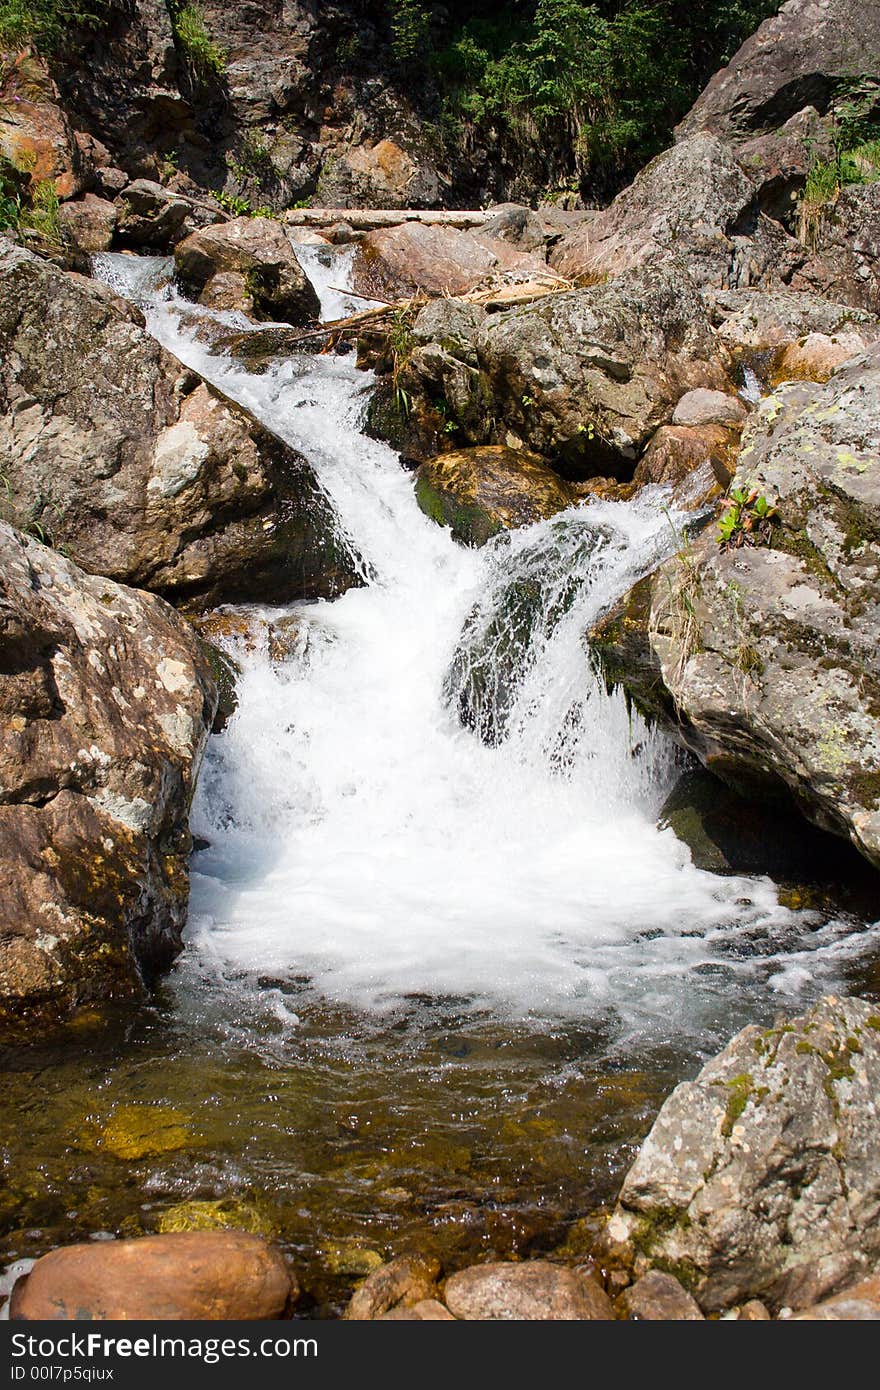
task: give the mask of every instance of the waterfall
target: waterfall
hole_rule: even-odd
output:
[[[591,668],[584,634],[596,616],[680,542],[663,490],[644,490],[632,503],[591,502],[473,550],[461,547],[417,508],[411,478],[390,448],[365,436],[362,424],[372,380],[344,356],[279,358],[259,375],[212,348],[206,326],[229,321],[178,298],[166,262],[108,254],[96,258],[96,274],[140,304],[157,339],[309,458],[345,532],[362,558],[368,583],[338,600],[254,611],[254,618],[296,625],[291,659],[275,660],[264,644],[239,645],[239,708],[225,731],[211,741],[193,812],[193,831],[207,846],[194,857],[188,947],[180,975],[225,981],[242,999],[271,1004],[293,1026],[298,1001],[322,1000],[373,1013],[417,1006],[418,999],[455,999],[460,1007],[530,1020],[610,1020],[621,1039],[696,1034],[759,999],[814,990],[833,977],[853,924],[783,908],[767,878],[720,878],[693,867],[687,849],[655,819],[675,775],[676,750],[603,686]],[[319,282],[325,314],[343,308],[348,253],[305,249],[301,258]]]

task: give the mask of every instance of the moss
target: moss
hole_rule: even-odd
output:
[[[796,1045],[796,1053],[799,1055],[806,1055],[814,1053],[814,1049],[807,1041],[799,1041]]]
[[[877,809],[880,805],[880,771],[869,771],[862,769],[848,775],[849,786],[861,805],[869,809]]]
[[[166,1210],[159,1218],[158,1231],[164,1233],[226,1229],[234,1229],[260,1235],[272,1236],[278,1233],[276,1226],[258,1204],[238,1197],[228,1197],[217,1200],[194,1200],[180,1203]]]
[[[866,1026],[876,1031],[880,1031],[880,1015],[872,1014],[866,1019]]]
[[[131,1104],[120,1106],[98,1131],[94,1146],[122,1160],[136,1160],[189,1147],[194,1141],[189,1117],[179,1110],[166,1106]]]
[[[749,1073],[743,1073],[733,1078],[725,1083],[729,1093],[727,1101],[724,1119],[722,1123],[721,1131],[725,1138],[730,1136],[737,1121],[745,1110],[749,1102],[753,1097],[755,1090],[753,1076]]]

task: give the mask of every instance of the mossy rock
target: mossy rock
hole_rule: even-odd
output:
[[[278,1228],[266,1212],[255,1202],[236,1197],[228,1197],[216,1200],[193,1200],[182,1202],[164,1211],[160,1217],[157,1230],[162,1234],[180,1232],[235,1229],[259,1235],[272,1236],[278,1234]]]
[[[416,485],[416,498],[423,512],[441,525],[449,526],[455,538],[466,544],[480,546],[500,531],[530,524],[550,517],[577,501],[577,492],[536,455],[499,444],[460,450],[440,455],[420,466]]]
[[[180,1110],[165,1106],[131,1104],[119,1106],[98,1131],[92,1146],[123,1160],[137,1160],[191,1147],[197,1141],[192,1129],[190,1117]]]

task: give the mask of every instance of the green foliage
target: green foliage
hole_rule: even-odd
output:
[[[827,210],[834,204],[842,189],[848,185],[870,183],[880,179],[880,84],[872,77],[852,78],[840,88],[832,107],[835,124],[835,154],[830,160],[816,159],[809,169],[800,205],[799,236],[806,245],[814,244]]]
[[[201,7],[195,4],[178,5],[171,6],[171,20],[175,38],[197,77],[204,81],[224,75],[226,69],[227,55],[211,38]]]
[[[246,197],[228,193],[222,190],[213,190],[211,195],[225,211],[229,212],[234,217],[265,217],[270,218],[275,216],[274,210],[266,206],[254,207]]]
[[[390,22],[393,52],[400,63],[407,66],[412,64],[422,52],[428,38],[430,27],[430,16],[425,5],[418,0],[390,0]]]
[[[58,49],[74,30],[96,28],[106,15],[109,0],[0,0],[0,49],[21,49],[31,43],[41,53],[51,53]]]
[[[755,489],[748,491],[733,488],[723,502],[724,512],[719,522],[718,543],[722,550],[768,542],[777,510]]]

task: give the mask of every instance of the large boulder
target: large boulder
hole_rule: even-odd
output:
[[[462,295],[503,275],[512,279],[528,280],[546,274],[547,268],[542,259],[517,249],[506,240],[493,236],[474,233],[452,227],[406,222],[370,232],[360,242],[354,265],[354,287],[359,293],[394,300],[420,291],[432,295]]]
[[[613,1320],[614,1314],[610,1300],[596,1281],[583,1273],[539,1260],[520,1263],[491,1263],[470,1267],[451,1276],[447,1281],[444,1294],[447,1305],[456,1318],[467,1320]]]
[[[454,423],[471,443],[510,442],[510,434],[539,456],[562,463],[571,476],[630,475],[639,453],[656,428],[668,420],[679,397],[695,386],[723,389],[728,383],[729,361],[709,325],[699,290],[680,261],[671,258],[627,273],[609,283],[548,296],[527,305],[492,314],[454,314],[449,306],[440,315],[429,305],[431,338],[427,342],[421,315],[413,326],[416,345],[407,368],[407,384],[430,399],[444,398]]]
[[[297,1291],[280,1253],[258,1236],[243,1232],[210,1232],[169,1234],[62,1247],[40,1258],[26,1277],[15,1285],[9,1314],[12,1321],[87,1320],[203,1321],[218,1320],[260,1321],[280,1318]]]
[[[842,87],[860,75],[875,76],[880,62],[880,12],[876,5],[865,5],[856,0],[789,0],[744,43],[727,66],[717,72],[676,131],[682,140],[706,131],[728,141],[762,132],[775,131],[808,106],[825,113]]]
[[[739,289],[719,292],[711,297],[711,313],[720,338],[731,350],[756,352],[787,347],[814,333],[830,336],[858,332],[865,347],[880,336],[880,320],[873,313],[802,290],[780,289],[770,291]]]
[[[170,252],[178,242],[200,229],[229,221],[228,217],[217,204],[182,195],[152,180],[141,178],[128,183],[116,200],[117,214],[116,236],[120,245],[155,252]]]
[[[592,637],[611,680],[622,683],[649,712],[670,715],[676,732],[704,763],[738,788],[785,785],[816,824],[848,837],[867,858],[880,866],[880,667],[877,648],[880,619],[880,432],[875,403],[880,392],[880,348],[876,347],[835,372],[827,383],[789,382],[763,400],[744,431],[735,483],[744,493],[764,497],[777,514],[757,530],[734,532],[733,545],[721,546],[714,528],[667,563],[599,624]]]
[[[156,343],[144,329],[141,313],[97,282],[70,275],[8,242],[0,244],[0,492],[0,516],[63,547],[81,567],[194,605],[249,597],[269,599],[333,595],[355,580],[354,560],[336,536],[333,512],[305,461],[244,411],[213,390]]]
[[[575,490],[534,455],[503,446],[486,446],[439,455],[420,466],[416,484],[416,495],[420,508],[434,520],[450,527],[454,536],[465,543],[480,545],[502,530],[526,525],[553,515],[578,500]]]
[[[718,288],[783,283],[808,256],[805,249],[759,209],[755,184],[731,149],[710,134],[697,134],[657,156],[603,212],[561,240],[551,254],[551,264],[565,276],[597,281],[652,262],[673,251],[686,259],[690,273],[701,286]]]
[[[176,245],[175,264],[182,287],[207,306],[224,309],[238,308],[258,319],[278,320],[298,325],[315,321],[321,316],[318,297],[296,258],[292,243],[280,223],[267,217],[241,217],[194,232]]]
[[[823,211],[812,239],[813,255],[793,276],[792,285],[796,288],[806,288],[876,313],[880,304],[880,180],[863,185],[852,185],[844,188],[834,202]]]
[[[56,552],[0,522],[0,1031],[14,1035],[63,1017],[80,1003],[139,994],[144,976],[169,963],[179,949],[187,907],[188,808],[202,751],[213,719],[217,696],[205,655],[191,627],[160,599],[87,574]]]
[[[802,1016],[765,1030],[753,1025],[742,1030],[692,1081],[681,1083],[666,1101],[625,1180],[605,1238],[612,1252],[642,1272],[651,1267],[672,1271],[690,1288],[705,1311],[719,1311],[758,1295],[777,1307],[804,1308],[871,1271],[880,1257],[880,1019],[874,1006],[861,1000],[827,997]]]

